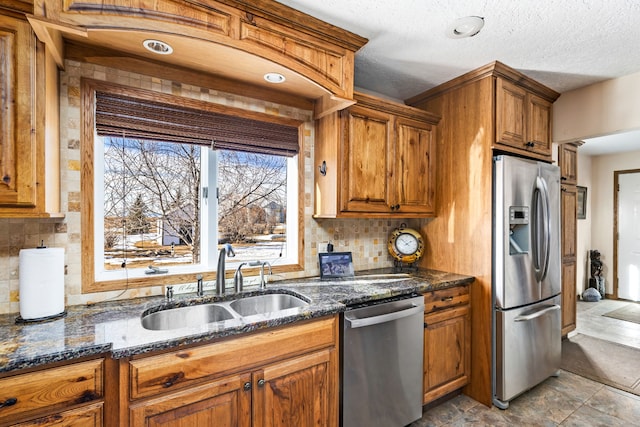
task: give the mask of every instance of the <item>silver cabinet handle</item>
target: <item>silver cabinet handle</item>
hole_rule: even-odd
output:
[[[357,319],[351,319],[345,316],[345,321],[348,322],[351,328],[356,328],[374,325],[377,324],[390,322],[399,319],[410,316],[415,314],[424,312],[424,305],[413,305],[409,308],[377,316]]]
[[[514,319],[515,322],[518,322],[531,320],[540,317],[549,312],[559,310],[562,308],[558,305],[553,305],[528,315],[519,316]]]
[[[258,383],[257,383],[259,387],[263,387],[265,384],[265,380],[263,379],[258,380]]]

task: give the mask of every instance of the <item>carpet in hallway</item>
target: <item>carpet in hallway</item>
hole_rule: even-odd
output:
[[[621,320],[626,321],[632,322],[640,324],[640,304],[634,303],[630,303],[618,309],[602,314],[605,316]]]
[[[581,334],[562,340],[562,369],[593,380],[640,396],[640,349],[630,347]]]

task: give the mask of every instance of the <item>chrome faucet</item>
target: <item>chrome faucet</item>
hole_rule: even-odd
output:
[[[271,265],[269,262],[265,261],[266,262],[262,262],[261,266],[260,275],[260,286],[259,284],[260,289],[266,289],[266,284],[264,274],[264,269],[265,265],[268,265],[269,269],[269,275],[273,274],[272,273]]]
[[[202,274],[197,274],[196,278],[197,280],[197,296],[201,296],[200,297],[204,295],[203,282],[203,278]]]
[[[239,264],[234,275],[234,289],[235,293],[239,293],[242,292],[243,288],[243,276],[241,270],[242,267],[248,263],[243,263]]]
[[[225,260],[226,256],[233,257],[236,255],[231,245],[227,243],[223,245],[222,249],[220,250],[218,259],[216,275],[216,291],[217,295],[224,295],[225,291]]]

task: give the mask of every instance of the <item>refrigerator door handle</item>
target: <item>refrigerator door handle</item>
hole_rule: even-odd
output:
[[[552,306],[550,306],[543,309],[527,315],[518,316],[513,320],[516,322],[528,321],[542,316],[547,313],[561,309],[560,305],[555,304]]]
[[[548,270],[550,257],[550,248],[551,244],[549,195],[546,183],[539,175],[536,179],[536,188],[534,192],[534,198],[535,202],[534,211],[535,219],[534,217],[535,231],[535,254],[534,258],[537,280],[542,281],[546,278]],[[540,224],[540,218],[538,218],[538,203],[542,204],[542,235],[537,225]]]

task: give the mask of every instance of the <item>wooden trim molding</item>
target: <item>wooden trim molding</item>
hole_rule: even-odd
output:
[[[404,101],[409,105],[414,105],[423,103],[431,99],[456,89],[472,82],[481,80],[489,76],[500,77],[532,92],[546,100],[552,103],[561,95],[559,93],[543,85],[528,77],[524,74],[498,61],[494,61],[484,66],[469,72],[431,89]]]

